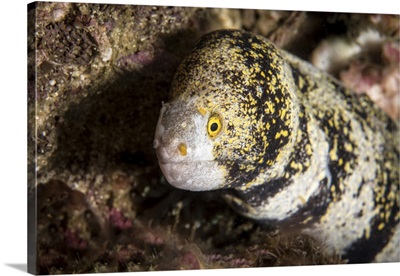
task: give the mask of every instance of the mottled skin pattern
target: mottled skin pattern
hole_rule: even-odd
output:
[[[160,166],[170,184],[182,189],[195,190],[227,189],[225,198],[232,207],[244,215],[279,227],[283,230],[301,231],[321,240],[326,244],[327,250],[340,254],[351,263],[399,261],[399,142],[398,127],[366,97],[359,97],[343,87],[338,81],[301,60],[277,48],[265,38],[245,32],[232,30],[221,30],[206,35],[201,39],[179,67],[172,85],[170,102],[163,105],[154,141]],[[220,124],[211,126],[210,119],[213,115]]]

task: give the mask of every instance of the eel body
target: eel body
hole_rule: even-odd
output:
[[[235,30],[219,30],[203,36],[178,68],[171,87],[170,101],[162,106],[155,134],[154,145],[161,170],[169,183],[177,188],[195,191],[224,189],[227,202],[240,213],[263,223],[273,224],[284,231],[298,231],[323,241],[328,251],[339,254],[350,263],[400,261],[399,242],[400,238],[399,211],[399,126],[365,96],[357,96],[328,74],[318,70],[310,64],[276,47],[266,38],[246,32]]]

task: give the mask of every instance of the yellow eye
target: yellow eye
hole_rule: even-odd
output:
[[[207,126],[208,136],[209,134],[210,138],[214,138],[221,132],[222,128],[222,121],[219,115],[215,114],[214,114],[212,115],[211,115],[208,121]]]

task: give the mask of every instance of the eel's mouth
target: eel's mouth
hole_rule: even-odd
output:
[[[200,191],[211,190],[220,188],[224,181],[223,170],[216,161],[204,161],[182,162],[166,162],[162,160],[159,160],[159,165],[163,173],[169,184],[177,188],[187,190],[196,191]]]

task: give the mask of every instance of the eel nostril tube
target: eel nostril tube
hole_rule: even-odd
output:
[[[159,139],[155,138],[153,141],[153,148],[156,149],[158,148],[160,144]]]
[[[183,156],[186,156],[187,154],[187,147],[185,143],[180,143],[178,146],[179,153]]]

